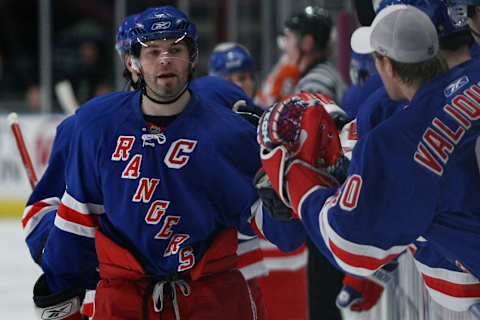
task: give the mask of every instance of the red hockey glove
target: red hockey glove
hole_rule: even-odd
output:
[[[366,278],[358,278],[347,274],[343,281],[343,286],[337,297],[336,302],[337,306],[341,309],[348,309],[359,312],[369,310],[374,306],[375,306],[380,298],[384,288],[375,282]]]
[[[288,153],[288,157],[294,157],[302,160],[315,167],[327,168],[335,164],[341,153],[341,147],[335,123],[325,109],[325,106],[334,105],[333,101],[326,95],[308,93],[304,92],[287,99],[276,104],[266,111],[260,120],[257,133],[257,139],[261,146],[268,151],[273,149],[278,146],[284,146]]]
[[[398,262],[394,260],[379,269],[373,274],[366,278],[360,278],[347,274],[343,281],[343,286],[337,297],[336,304],[341,309],[349,309],[352,311],[360,312],[369,310],[376,305],[380,298],[385,287],[387,287],[392,281],[395,272],[398,268]]]
[[[81,305],[85,291],[84,289],[72,289],[56,294],[51,294],[46,281],[45,275],[41,275],[35,284],[33,292],[34,296],[33,298],[35,305],[35,309],[38,319],[52,319],[75,320],[82,320],[83,318],[80,312]]]
[[[338,160],[342,158],[340,142],[335,124],[323,106],[333,104],[332,100],[324,95],[305,93],[301,93],[272,106],[261,118],[257,133],[257,138],[261,146],[261,158],[265,171],[270,179],[273,187],[277,192],[284,203],[295,210],[295,214],[298,215],[298,207],[303,196],[316,185],[331,187],[339,183],[330,173],[338,172]],[[288,188],[285,183],[288,179]]]

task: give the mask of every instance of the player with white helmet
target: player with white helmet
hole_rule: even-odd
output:
[[[454,24],[450,19],[445,1],[411,0],[385,0],[377,5],[377,13],[389,6],[402,3],[413,5],[428,14],[435,26],[439,37],[440,52],[450,68],[472,68],[476,63],[471,59],[469,47],[473,44],[473,40],[467,27]],[[356,134],[361,138],[383,121],[400,111],[408,105],[408,101],[392,101],[384,88],[380,88],[370,96],[360,105],[358,117],[356,121]],[[340,306],[349,307],[357,311],[367,310],[374,305],[379,298],[382,291],[380,287],[374,283],[366,285],[367,280],[361,280],[350,281],[348,276],[344,281],[347,285],[343,289],[338,301]],[[423,243],[415,245],[420,250],[416,250],[415,259],[420,263],[433,266],[431,258],[424,257],[432,257],[431,249]],[[443,269],[449,262],[442,262],[441,266],[434,266]],[[449,268],[456,271],[457,267],[453,264]],[[346,141],[350,142],[351,140],[343,139],[342,144]],[[380,282],[381,287],[385,284]],[[348,296],[345,292],[349,292]]]
[[[452,310],[464,312],[480,301],[479,290],[480,264],[476,249],[480,236],[478,229],[470,227],[480,223],[478,196],[480,189],[479,132],[480,106],[479,69],[461,64],[447,72],[446,62],[439,55],[439,40],[435,26],[427,15],[415,7],[406,5],[391,5],[380,11],[370,27],[361,28],[354,33],[352,40],[354,50],[363,53],[373,53],[376,65],[389,96],[394,100],[408,99],[408,105],[382,121],[377,126],[360,138],[354,149],[346,181],[342,184],[331,171],[341,151],[331,123],[323,112],[324,98],[300,95],[269,110],[263,118],[258,137],[263,147],[262,162],[278,193],[290,204],[323,254],[336,266],[355,276],[367,277],[394,259],[413,244],[421,241],[433,250],[424,256],[419,266],[430,294],[435,301]],[[283,132],[269,132],[272,125],[285,128]]]

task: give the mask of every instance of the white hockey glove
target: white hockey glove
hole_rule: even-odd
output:
[[[46,320],[55,320],[59,319],[68,320],[80,320],[84,319],[80,313],[81,304],[85,293],[85,289],[72,289],[66,290],[60,293],[51,294],[47,284],[45,275],[41,275],[35,284],[33,292],[34,296],[33,297],[37,319]]]

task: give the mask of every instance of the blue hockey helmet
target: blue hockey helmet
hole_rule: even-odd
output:
[[[377,73],[377,71],[373,57],[371,54],[360,54],[352,51],[351,55],[350,68],[350,77],[353,85],[360,85],[369,77]]]
[[[480,0],[443,0],[446,4],[448,11],[449,15],[454,24],[460,26],[466,26],[468,18],[474,15],[474,11],[468,7],[480,5]]]
[[[452,35],[459,33],[468,33],[469,30],[465,23],[456,23],[451,17],[450,11],[447,5],[448,0],[382,0],[380,3],[376,11],[377,13],[387,6],[398,4],[404,4],[413,6],[421,10],[429,16],[436,28],[440,41]],[[476,1],[480,3],[480,0]]]
[[[130,43],[130,49],[133,50],[141,44],[150,41],[158,39],[186,39],[189,46],[190,52],[190,61],[195,62],[198,56],[198,49],[197,32],[196,27],[183,12],[172,6],[163,6],[159,7],[153,7],[146,10],[139,16],[134,27],[130,29],[129,33]]]
[[[253,60],[247,48],[239,44],[231,42],[224,42],[216,46],[210,56],[209,74],[216,76],[223,76],[226,74],[243,71],[254,72],[254,65]]]
[[[137,19],[140,14],[134,14],[127,16],[119,27],[117,31],[116,39],[115,48],[121,59],[122,59],[126,52],[130,51],[130,46],[129,33],[130,29],[134,27]]]

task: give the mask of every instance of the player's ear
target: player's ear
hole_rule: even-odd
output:
[[[128,71],[132,73],[132,72],[136,72],[133,67],[132,64],[132,60],[130,55],[128,54],[127,53],[124,57],[124,63]]]
[[[129,62],[130,63],[126,64],[128,69],[129,68],[128,65],[132,69],[131,72],[135,72],[139,73],[140,71],[140,64],[138,60],[135,56],[129,55]]]
[[[382,66],[383,70],[389,77],[394,78],[396,75],[391,59],[387,57],[384,57],[383,60],[383,64]]]

